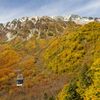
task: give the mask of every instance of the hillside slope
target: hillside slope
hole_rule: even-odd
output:
[[[48,64],[48,68],[49,68],[55,72],[60,73],[73,73],[75,74],[74,77],[69,84],[65,85],[64,88],[59,94],[57,98],[57,100],[99,100],[100,96],[100,89],[99,85],[100,73],[99,67],[100,67],[100,30],[100,23],[90,23],[86,25],[81,27],[79,30],[79,31],[73,33],[67,34],[57,39],[46,51],[44,57],[45,61],[48,61],[47,66]],[[49,48],[50,50],[49,52]]]
[[[54,99],[61,100],[99,100],[100,94],[99,84],[100,74],[99,68],[100,66],[100,23],[95,22],[87,24],[83,26],[77,25],[75,23],[71,22],[67,22],[66,27],[65,25],[63,30],[62,32],[59,28],[59,34],[54,35],[48,38],[38,38],[34,37],[34,36],[27,40],[23,41],[19,36],[10,41],[5,41],[5,37],[3,42],[1,39],[0,46],[0,99],[3,100],[56,100]],[[16,83],[17,70],[20,70],[24,77],[24,82],[23,87],[17,87],[15,81]],[[49,32],[52,28],[56,31],[56,28],[53,28],[54,26],[53,26],[47,31]],[[24,37],[25,33],[21,32]],[[57,25],[57,30],[59,25],[56,22]],[[28,29],[30,28],[25,28]]]

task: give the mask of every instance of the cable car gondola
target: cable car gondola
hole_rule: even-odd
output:
[[[16,85],[18,86],[22,86],[23,84],[23,75],[22,74],[18,74],[17,76]]]

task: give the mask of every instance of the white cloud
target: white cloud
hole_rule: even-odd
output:
[[[8,13],[5,13],[0,16],[0,22],[6,22],[18,17],[20,14],[21,12],[22,14],[23,10],[18,9],[20,10],[16,9],[14,10],[9,13],[9,10]],[[6,12],[7,12],[7,11],[6,10]]]
[[[36,10],[34,14],[37,15],[41,15],[39,16],[44,15],[49,15],[47,16],[52,15],[57,15],[61,13],[62,8],[61,4],[62,6],[62,2],[59,1],[57,2],[43,6],[40,8]]]
[[[81,7],[71,11],[69,12],[73,13],[71,12],[83,15],[92,16],[94,16],[95,13],[96,15],[99,8],[100,10],[100,0],[92,0],[85,5],[81,6]]]
[[[50,16],[57,15],[74,14],[84,15],[87,16],[91,16],[100,15],[99,13],[98,15],[98,12],[100,8],[100,0],[90,0],[86,3],[84,5],[84,1],[83,4],[80,2],[82,0],[74,0],[76,1],[72,0],[54,0],[54,2],[43,5],[40,7],[38,7],[38,3],[37,2],[37,7],[39,8],[35,9],[34,8],[33,6],[32,9],[29,9],[31,5],[32,2],[28,2],[30,3],[24,5],[21,7],[15,9],[11,9],[3,8],[0,7],[0,14],[1,12],[0,18],[0,22],[6,22],[12,20],[12,19],[21,17],[26,16],[41,16],[46,15]],[[77,7],[77,4],[81,4],[79,5]],[[42,0],[41,1],[42,3]]]
[[[0,22],[6,22],[15,18],[21,17],[24,16],[38,16],[49,15],[47,16],[58,15],[63,14],[63,10],[65,9],[63,5],[65,4],[66,0],[63,2],[61,1],[63,0],[55,0],[55,2],[50,3],[43,5],[40,7],[39,7],[36,9],[35,10],[33,9],[31,10],[27,8],[29,8],[31,4],[29,2],[29,5],[25,5],[22,7],[12,10],[9,11],[9,10],[5,12],[10,12],[8,14],[4,13],[4,15],[3,13],[1,17],[0,15]],[[6,10],[8,9],[6,9],[4,7],[3,11],[4,9]]]
[[[23,17],[25,13],[27,14],[26,8],[30,7],[29,6],[28,4],[22,4],[24,5],[18,8],[11,9],[10,7],[10,9],[5,7],[1,7],[0,10],[1,15],[0,16],[0,22],[3,23],[10,21],[16,18]]]

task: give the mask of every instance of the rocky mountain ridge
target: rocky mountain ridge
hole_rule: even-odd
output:
[[[19,19],[14,19],[13,21],[9,22],[8,22],[5,24],[0,24],[0,41],[10,41],[16,38],[18,38],[24,41],[30,39],[32,37],[41,38],[45,38],[57,35],[57,34],[61,34],[66,27],[69,21],[71,21],[77,24],[82,25],[89,23],[89,22],[98,21],[100,22],[100,18],[86,17],[81,17],[77,15],[70,15],[68,16],[54,16],[48,17],[50,16],[45,16],[37,17],[39,16],[31,17],[23,17]]]

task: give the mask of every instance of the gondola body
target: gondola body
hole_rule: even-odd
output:
[[[16,85],[17,86],[23,86],[24,78],[23,80],[23,76],[24,75],[20,74],[17,76]]]

